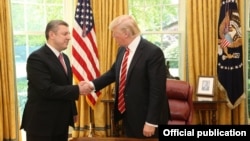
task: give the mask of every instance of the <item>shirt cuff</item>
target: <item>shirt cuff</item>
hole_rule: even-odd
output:
[[[144,123],[150,126],[157,127],[158,127],[158,125],[147,123],[149,122]]]
[[[92,92],[95,92],[95,87],[92,81],[89,81],[90,84],[93,88]]]

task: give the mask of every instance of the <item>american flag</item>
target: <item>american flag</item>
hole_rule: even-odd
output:
[[[73,30],[72,35],[73,33],[72,48],[72,68],[74,79],[76,82],[83,81],[90,81],[100,76],[99,66],[99,62],[97,46],[96,38],[94,21],[92,9],[90,4],[90,0],[78,0],[78,1],[75,13],[75,17],[73,25]],[[94,107],[96,104],[100,95],[100,91],[96,93],[92,93],[87,95],[86,98],[87,103],[94,109]]]

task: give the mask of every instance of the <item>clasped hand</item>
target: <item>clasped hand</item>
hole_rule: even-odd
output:
[[[79,90],[80,94],[85,95],[90,94],[94,89],[94,87],[89,83],[91,82],[85,81],[81,81],[80,83],[79,81],[78,87],[79,85]]]

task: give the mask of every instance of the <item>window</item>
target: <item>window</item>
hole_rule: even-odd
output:
[[[67,0],[52,0],[54,1],[48,0],[11,0],[12,15],[12,19],[14,35],[14,50],[15,54],[16,76],[17,87],[19,102],[19,107],[22,114],[23,104],[25,103],[27,87],[26,76],[26,60],[30,53],[38,48],[46,42],[44,33],[45,27],[48,21],[54,19],[61,19],[68,20],[64,13],[65,9],[70,9],[73,4],[72,2],[67,4]],[[66,10],[69,11],[74,11],[72,10]]]
[[[13,29],[14,51],[15,57],[16,75],[16,79],[18,99],[20,115],[21,119],[24,107],[27,97],[27,88],[26,65],[26,60],[30,53],[37,49],[41,46],[46,42],[44,32],[47,22],[53,19],[62,19],[66,21],[72,21],[72,16],[74,11],[72,7],[73,7],[73,1],[63,0],[11,0],[12,18]]]
[[[16,77],[18,97],[21,116],[24,107],[24,103],[26,102],[27,91],[26,68],[26,60],[30,53],[45,43],[45,39],[44,30],[46,25],[49,20],[58,18],[59,19],[63,19],[63,11],[64,7],[63,0],[56,0],[52,1],[46,0],[11,0],[12,18],[13,27],[14,35],[14,49],[15,55]]]
[[[181,56],[185,56],[182,51],[184,47],[185,31],[185,18],[179,18],[181,17],[185,17],[185,0],[129,0],[129,14],[134,16],[138,23],[142,33],[142,36],[155,44],[160,47],[163,51],[165,56],[166,62],[169,61],[170,68],[170,72],[173,76],[177,76],[181,77],[182,72],[179,72],[179,70],[185,70],[181,68],[184,67],[181,63]]]

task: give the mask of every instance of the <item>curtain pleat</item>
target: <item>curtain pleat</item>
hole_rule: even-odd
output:
[[[1,0],[0,3],[0,28],[1,26],[0,35],[0,71],[0,106],[0,140],[3,141],[17,141],[19,136],[19,126],[18,107],[16,95],[15,82],[15,73],[13,49],[12,36],[12,32],[10,8],[10,1],[8,0]]]
[[[218,30],[217,32],[218,27],[218,23],[220,7],[220,0],[188,0],[187,3],[187,34],[186,41],[187,39],[188,61],[188,76],[190,84],[194,86],[195,93],[197,89],[198,76],[202,75],[205,76],[215,76],[215,98],[222,100],[225,98],[225,92],[220,92],[217,83],[218,82],[217,77],[217,46],[218,42],[217,40]],[[246,105],[244,100],[238,107],[233,110],[229,109],[225,103],[218,104],[217,117],[217,124],[246,124],[245,118],[246,119],[245,111]],[[238,0],[239,4],[239,9],[241,9],[241,16],[243,14],[244,5],[243,7],[244,0]],[[198,112],[195,114],[193,121],[194,124],[200,124]],[[242,27],[244,27],[244,20],[242,20],[241,23]],[[194,92],[194,101],[196,97]],[[244,19],[243,16],[240,19]],[[243,38],[244,40],[244,36],[242,34]],[[241,30],[244,31],[244,29]]]

